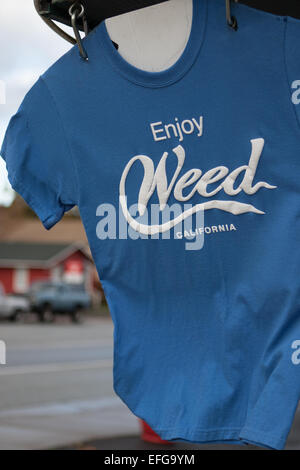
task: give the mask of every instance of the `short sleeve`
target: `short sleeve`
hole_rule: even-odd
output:
[[[1,156],[5,160],[10,183],[15,191],[20,194],[41,220],[45,228],[49,229],[61,219],[64,213],[77,204],[77,199],[75,177],[75,168],[71,153],[71,149],[65,134],[65,128],[53,97],[44,79],[40,78],[25,97],[18,111],[11,119],[7,129],[1,151]]]

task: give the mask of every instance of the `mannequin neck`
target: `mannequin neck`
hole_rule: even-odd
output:
[[[159,72],[170,67],[177,61],[184,51],[190,35],[193,15],[193,0],[171,0],[167,2],[106,20],[107,29],[112,40],[119,45],[119,53],[126,61],[138,68],[146,71],[155,72]]]

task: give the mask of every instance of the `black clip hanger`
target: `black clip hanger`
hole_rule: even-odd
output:
[[[34,0],[35,7],[38,13],[48,26],[63,38],[73,44],[78,44],[81,57],[85,60],[88,60],[88,56],[81,40],[80,31],[84,31],[86,35],[99,24],[106,19],[146,7],[166,2],[168,0],[105,0],[107,1],[91,0]],[[237,30],[237,21],[235,17],[231,15],[231,0],[225,0],[226,4],[226,16],[228,25],[234,30]],[[58,21],[67,25],[72,26],[74,32],[75,38],[66,33],[63,29],[58,26],[54,21]],[[117,49],[118,45],[114,43]]]
[[[142,8],[165,2],[166,0],[80,0],[80,3],[84,6],[88,26],[91,31],[97,26],[105,19]],[[75,45],[76,39],[63,31],[54,21],[56,21],[71,26],[71,20],[68,12],[70,7],[76,0],[34,0],[36,10],[43,19],[51,28],[65,39]],[[286,0],[279,2],[272,0],[233,0],[251,7],[278,15],[289,16],[300,19],[300,0]],[[224,0],[227,4],[227,19],[230,26],[232,26],[230,6],[230,0]],[[84,26],[82,21],[79,17],[78,26],[78,30],[84,31]],[[209,0],[210,3],[216,0]]]
[[[42,20],[58,35],[73,45],[77,44],[79,48],[80,54],[84,60],[88,60],[88,55],[84,48],[80,34],[80,31],[84,31],[86,35],[105,19],[126,12],[126,3],[133,1],[131,0],[123,0],[123,3],[117,5],[111,10],[107,7],[111,4],[107,2],[106,10],[104,10],[103,4],[96,0],[33,0],[35,8]],[[131,6],[131,10],[133,10],[154,4],[161,3],[168,0],[132,0],[139,3]],[[56,21],[72,27],[74,32],[74,38],[66,32],[54,22]],[[112,41],[116,49],[120,46]],[[113,7],[116,0],[111,0]]]
[[[118,15],[165,2],[166,0],[62,0],[34,0],[34,4],[38,13],[47,25],[64,39],[68,41],[72,44],[78,44],[81,56],[87,60],[87,55],[84,49],[80,35],[80,31],[88,32],[93,29],[106,19]],[[226,4],[226,15],[227,23],[232,29],[236,31],[238,27],[237,19],[232,15],[231,6],[232,1],[238,2],[254,8],[278,15],[289,16],[300,19],[300,0],[287,0],[280,2],[274,2],[274,0],[225,0]],[[75,38],[67,33],[54,22],[56,21],[73,27]],[[70,10],[75,1],[76,8]],[[70,17],[69,11],[73,12]],[[212,2],[215,0],[208,0]]]
[[[106,19],[143,8],[154,5],[166,2],[168,0],[83,0],[33,0],[37,12],[50,28],[54,30],[58,34],[72,44],[76,44],[76,39],[63,31],[54,21],[56,21],[72,27],[69,12],[70,8],[74,2],[79,3],[84,7],[87,23],[90,31],[99,25],[103,21]],[[84,26],[81,18],[78,18],[78,30],[84,31]]]
[[[237,31],[238,27],[238,23],[236,17],[232,15],[231,10],[231,0],[226,0],[226,18],[228,26],[230,27],[235,31]],[[236,4],[238,1],[239,0],[235,0]]]
[[[69,3],[67,12],[68,16],[68,21],[62,20],[62,18],[52,15],[53,11],[51,10],[52,0],[34,0],[34,5],[38,13],[44,22],[56,33],[61,37],[73,45],[78,44],[81,57],[85,60],[88,60],[88,55],[83,45],[79,30],[83,30],[86,36],[89,32],[89,28],[83,4],[73,0]],[[56,20],[72,26],[74,32],[75,38],[71,36],[55,23],[53,20]]]
[[[56,33],[61,37],[72,44],[76,44],[76,40],[56,24],[53,20],[56,20],[63,23],[62,18],[54,17],[52,14],[51,5],[51,1],[43,0],[34,0],[34,5],[36,10],[43,21]]]
[[[79,49],[80,55],[84,60],[88,60],[88,56],[86,51],[83,45],[82,41],[78,27],[78,19],[82,19],[83,26],[86,37],[89,33],[89,29],[87,21],[84,6],[80,3],[76,2],[71,5],[69,9],[69,14],[71,18],[71,23],[74,33],[77,45]]]

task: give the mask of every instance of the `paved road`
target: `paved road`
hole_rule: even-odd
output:
[[[113,327],[109,318],[88,320],[82,325],[73,325],[67,320],[62,319],[58,324],[48,325],[33,324],[15,325],[0,323],[0,339],[5,341],[7,346],[7,366],[0,366],[0,449],[39,449],[56,447],[96,437],[118,436],[138,433],[138,421],[114,394],[112,384],[112,348]]]
[[[83,325],[73,325],[67,322],[57,325],[41,325],[37,324],[23,325],[12,325],[0,324],[0,336],[7,344],[7,366],[0,367],[1,396],[0,401],[0,411],[10,409],[52,402],[58,402],[95,399],[112,396],[112,326],[109,319],[102,320],[90,320]]]
[[[138,421],[114,394],[112,384],[112,345],[113,327],[109,318],[88,320],[82,325],[73,325],[63,319],[59,324],[49,325],[32,324],[16,325],[0,323],[0,339],[7,343],[7,366],[0,366],[0,449],[39,449],[65,447],[73,444],[93,440],[92,446],[101,449],[152,448],[143,443],[136,437],[139,433]],[[287,448],[300,448],[300,414],[299,412]],[[202,449],[208,446],[196,446],[177,444],[173,448],[191,448]]]

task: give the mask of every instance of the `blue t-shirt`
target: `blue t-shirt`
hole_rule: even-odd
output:
[[[26,96],[17,114],[11,119],[1,153],[6,162],[11,183],[36,212],[48,230],[68,211],[77,204],[110,308],[114,326],[114,389],[134,414],[146,421],[163,439],[202,442],[254,443],[271,448],[284,448],[300,395],[300,120],[300,21],[265,13],[238,4],[232,7],[239,24],[237,33],[226,25],[224,0],[194,0],[192,31],[182,57],[170,68],[158,73],[143,71],[126,62],[112,44],[104,22],[84,40],[90,61],[82,61],[75,46],[43,75]]]

